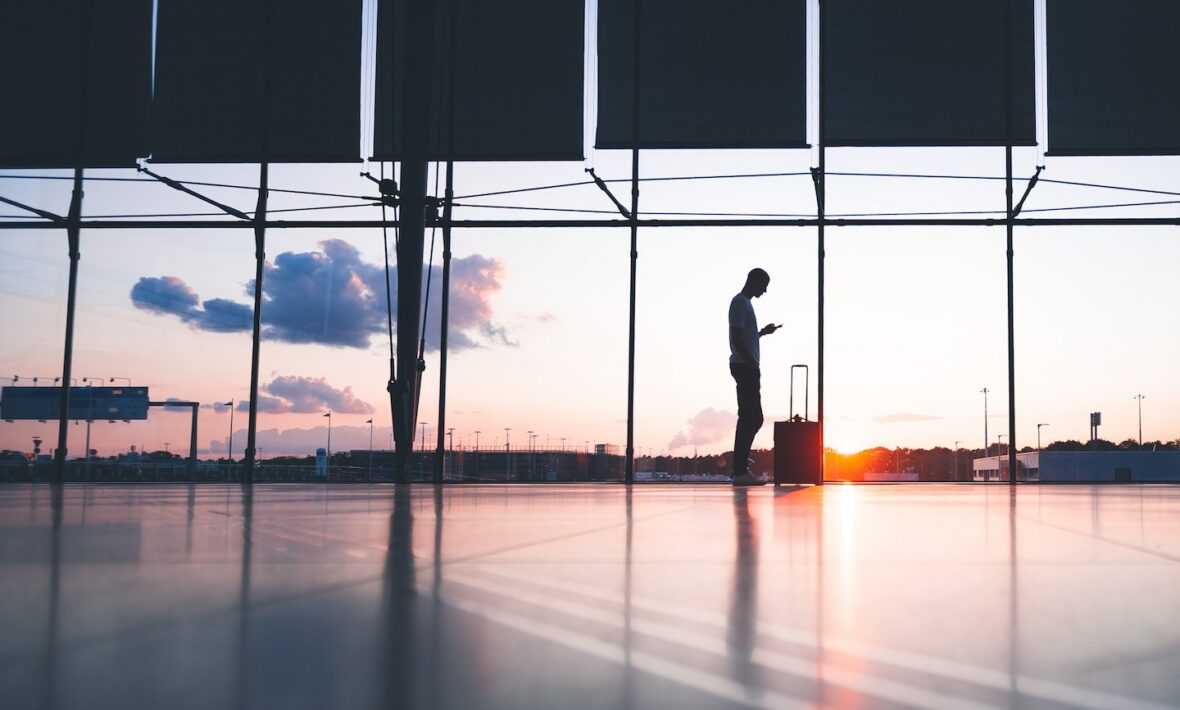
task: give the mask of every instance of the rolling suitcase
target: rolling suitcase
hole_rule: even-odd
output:
[[[789,420],[774,423],[774,484],[779,485],[822,484],[822,445],[819,421],[813,422],[807,419],[809,392],[809,373],[807,365],[792,365],[791,370],[790,407]],[[794,373],[797,368],[804,369],[805,385],[805,401],[801,416],[795,414],[793,405]]]

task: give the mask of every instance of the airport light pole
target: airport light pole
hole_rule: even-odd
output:
[[[511,480],[511,469],[510,446],[510,438],[509,436],[511,429],[506,427],[504,429],[506,437],[505,441],[506,461],[506,480]]]
[[[1003,434],[997,434],[997,469],[998,473],[1001,473],[1000,480],[1002,480],[1002,458],[1004,453],[1003,442],[1005,435]],[[1010,476],[1013,474],[1010,470]]]
[[[62,379],[61,377],[39,376],[32,376],[31,379],[34,385],[35,386],[39,386],[39,380],[52,380],[53,385],[59,383]],[[70,383],[76,382],[75,378],[70,378]],[[21,378],[17,375],[14,379],[14,384],[16,379]],[[25,379],[29,379],[27,376]]]
[[[534,432],[531,430],[527,431],[528,437],[527,441],[529,457],[529,480],[533,480],[533,444]]]
[[[449,462],[453,455],[453,437],[454,427],[449,427],[446,432],[448,439],[447,449],[444,460],[444,464],[449,463]],[[444,465],[444,473],[447,471],[448,467]]]
[[[372,480],[373,446],[373,420],[371,417],[366,423],[370,424],[369,456],[368,475],[368,479],[371,484]]]
[[[479,452],[480,448],[479,441],[481,430],[475,430],[475,450],[476,454],[474,460],[474,467],[475,469],[474,474],[477,480],[480,474],[481,462],[481,456]]]
[[[233,426],[233,419],[235,400],[231,399],[230,401],[225,403],[229,408],[230,415],[229,424],[229,430],[227,440],[227,460],[232,463],[232,448]]]
[[[954,443],[955,450],[954,461],[954,481],[957,482],[959,477],[958,470],[959,449],[962,442],[961,440],[956,440]]]
[[[91,451],[91,425],[93,421],[93,384],[96,379],[101,385],[104,379],[88,377],[82,380],[90,389],[88,399],[88,411],[86,433],[84,474],[89,481]]]
[[[1038,453],[1041,449],[1041,427],[1050,425],[1047,423],[1036,423],[1037,431],[1037,447]]]
[[[128,388],[132,386],[132,382],[131,378],[123,377],[109,377],[108,380],[111,384],[116,380],[126,380]]]
[[[421,442],[422,450],[425,451],[426,449],[426,438],[425,434],[428,423],[424,421],[420,422],[421,428]]]
[[[323,415],[328,419],[327,432],[326,457],[325,474],[325,479],[327,479],[330,473],[331,445],[331,430],[332,422],[331,418],[332,414],[330,410]]]
[[[1137,400],[1138,408],[1138,432],[1139,444],[1142,449],[1143,445],[1142,424],[1142,400],[1146,397],[1142,394],[1138,394],[1133,398]]]
[[[988,434],[988,401],[987,396],[989,391],[985,386],[981,391],[984,396],[984,433],[985,445],[983,454],[985,458],[989,455],[990,441]]]

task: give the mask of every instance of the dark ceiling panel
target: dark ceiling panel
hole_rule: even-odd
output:
[[[0,114],[0,167],[128,167],[147,153],[147,117],[151,86],[152,0],[8,0],[0,11],[0,82],[7,98]]]
[[[1051,155],[1180,155],[1180,18],[1180,2],[1166,0],[1049,0],[1046,10],[1047,34],[1048,139]]]
[[[159,0],[157,67],[152,156],[154,162],[344,162],[359,160],[359,106],[361,22],[361,0]]]
[[[433,4],[432,72],[428,146],[415,152],[431,160],[488,161],[581,160],[583,155],[584,34],[584,3],[580,0],[441,0]],[[374,143],[374,158],[399,161],[408,149],[403,144],[403,117],[409,110],[422,110],[403,101],[406,33],[421,29],[406,27],[406,0],[382,0],[379,6]],[[450,67],[453,55],[455,67],[453,77]]]
[[[835,146],[983,146],[1035,144],[1034,51],[1033,0],[826,0],[822,3],[824,143]],[[1012,112],[1011,134],[1008,121],[1009,95]],[[1011,49],[1010,63],[1004,58],[1007,47]]]
[[[793,148],[806,146],[806,8],[803,0],[641,0],[638,36],[635,30],[636,0],[600,0],[598,24],[598,118],[596,146],[600,148]],[[638,136],[633,105],[634,76],[638,72],[640,88]]]

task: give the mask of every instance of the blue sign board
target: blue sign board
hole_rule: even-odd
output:
[[[148,387],[70,387],[69,420],[142,420],[147,418],[148,406]],[[60,418],[60,399],[63,390],[59,387],[41,387],[7,386],[0,389],[0,420],[56,420]]]

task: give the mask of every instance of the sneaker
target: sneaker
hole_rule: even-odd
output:
[[[735,475],[732,480],[734,486],[755,486],[764,485],[768,482],[760,477],[747,473]]]

